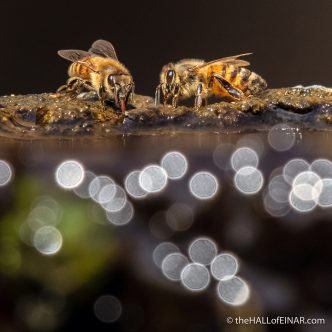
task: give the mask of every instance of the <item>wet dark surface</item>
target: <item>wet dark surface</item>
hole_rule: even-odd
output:
[[[190,107],[182,106],[174,109],[169,106],[154,107],[152,98],[138,95],[136,97],[135,102],[125,114],[111,108],[103,108],[98,100],[87,100],[72,98],[66,95],[56,94],[48,94],[0,97],[1,113],[1,126],[0,135],[15,138],[43,139],[48,136],[57,136],[64,137],[80,136],[107,137],[119,134],[168,134],[173,131],[210,130],[217,132],[222,132],[226,130],[230,132],[242,132],[248,130],[265,130],[277,123],[284,122],[301,128],[316,129],[328,129],[332,120],[332,94],[331,89],[320,87],[297,87],[281,89],[267,90],[258,95],[239,102],[222,102],[209,105],[196,110]]]
[[[143,108],[131,110],[124,116],[109,109],[101,112],[97,101],[68,101],[49,94],[0,98],[2,109],[0,159],[10,161],[16,177],[9,186],[0,189],[1,210],[0,255],[1,272],[0,331],[74,331],[87,329],[99,331],[198,332],[235,331],[330,331],[332,315],[331,288],[332,273],[331,238],[332,234],[331,209],[315,209],[307,214],[290,210],[288,214],[279,218],[273,217],[264,210],[263,197],[272,173],[292,158],[303,158],[310,162],[318,158],[332,159],[330,124],[332,98],[329,89],[291,89],[265,92],[265,98],[253,98],[240,104],[223,103],[211,105],[196,112],[190,108],[180,107],[175,111],[170,108],[155,108],[148,97],[137,97]],[[64,160],[73,159],[80,161],[86,170],[111,176],[120,186],[129,172],[152,163],[158,164],[165,153],[173,150],[181,151],[186,157],[189,165],[187,176],[178,181],[171,181],[163,193],[140,200],[131,199],[135,210],[135,217],[127,226],[116,228],[106,223],[102,211],[90,200],[82,200],[72,192],[58,187],[54,179],[55,168]],[[179,284],[168,281],[152,261],[152,251],[161,241],[172,241],[186,254],[189,243],[198,236],[208,236],[218,244],[219,250],[234,253],[240,262],[239,276],[247,281],[251,289],[249,301],[242,306],[234,307],[225,304],[216,297],[215,281],[201,295],[187,291]],[[58,226],[64,235],[64,246],[56,256],[44,257],[21,241],[18,229],[28,214],[35,199],[45,194],[57,200],[62,209],[64,218]],[[259,152],[259,167],[264,177],[264,188],[254,196],[243,195],[234,187],[234,170],[216,164],[214,156],[216,149],[223,144],[231,147],[226,159],[239,147],[248,146]],[[160,237],[151,232],[151,218],[158,212],[167,210],[173,203],[185,203],[194,210],[194,225],[185,232],[167,233]],[[227,316],[236,317],[263,316],[273,318],[279,316],[304,316],[308,318],[324,318],[327,324],[314,326],[288,325],[229,325],[226,320]],[[221,189],[213,199],[206,201],[197,200],[189,193],[188,182],[192,174],[202,170],[210,171],[218,180]],[[102,294],[114,294],[123,304],[123,315],[119,321],[109,324],[98,321],[93,312],[94,301]],[[277,123],[286,123],[295,134],[295,146],[284,152],[275,151],[268,142],[268,130]],[[13,249],[20,259],[16,266],[10,253]]]

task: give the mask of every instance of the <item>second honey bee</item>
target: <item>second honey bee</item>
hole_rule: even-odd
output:
[[[163,95],[165,105],[170,98],[174,109],[178,104],[178,100],[195,96],[195,108],[201,107],[203,103],[207,104],[207,97],[214,96],[226,97],[232,101],[236,100],[240,100],[264,90],[267,86],[266,82],[262,77],[246,68],[250,63],[238,58],[251,54],[249,53],[227,57],[208,62],[202,60],[192,59],[185,59],[175,63],[170,63],[164,66],[160,75],[160,84],[156,87],[155,104],[160,104],[161,92]]]
[[[96,92],[103,105],[106,105],[108,101],[112,103],[124,113],[128,102],[133,101],[134,89],[134,84],[133,79],[129,71],[123,64],[119,62],[114,47],[110,42],[103,40],[96,40],[88,51],[76,50],[61,50],[57,52],[61,57],[72,62],[68,71],[69,78],[66,84],[58,89],[59,92],[66,92],[76,94],[85,91],[92,91]]]

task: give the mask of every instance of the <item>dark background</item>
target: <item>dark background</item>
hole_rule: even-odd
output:
[[[1,12],[0,94],[54,91],[66,80],[67,63],[55,54],[58,49],[72,48],[87,49],[94,40],[101,38],[109,40],[115,45],[119,58],[131,71],[135,79],[138,93],[152,95],[161,68],[165,63],[187,57],[210,59],[246,52],[254,52],[250,58],[252,69],[266,78],[270,87],[318,84],[332,86],[332,30],[331,26],[332,4],[331,0],[277,0],[225,1],[221,0],[205,1],[157,1],[153,0],[141,1],[116,0],[102,1],[40,1],[2,1]]]

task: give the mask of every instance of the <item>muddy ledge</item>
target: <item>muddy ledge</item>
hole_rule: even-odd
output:
[[[155,108],[152,97],[137,95],[132,109],[123,114],[111,108],[104,109],[98,100],[73,99],[66,95],[49,93],[26,95],[13,95],[0,97],[1,119],[0,135],[13,132],[27,136],[37,133],[48,135],[77,135],[94,134],[103,136],[114,134],[133,133],[172,128],[172,130],[203,129],[217,131],[225,130],[236,131],[267,129],[277,123],[283,122],[301,129],[332,129],[332,89],[318,86],[310,87],[297,87],[267,90],[254,97],[238,102],[222,102],[211,104],[196,111],[191,107],[180,106],[175,109],[161,106]]]

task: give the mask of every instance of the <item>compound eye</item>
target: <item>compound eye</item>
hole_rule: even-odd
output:
[[[172,84],[174,82],[175,78],[175,71],[173,70],[168,70],[166,74],[166,80],[167,84]]]
[[[114,86],[115,84],[115,79],[113,75],[109,75],[108,78],[109,85],[110,84]]]

